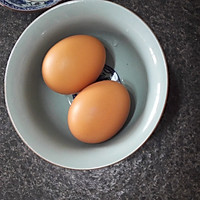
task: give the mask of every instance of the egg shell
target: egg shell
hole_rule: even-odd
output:
[[[128,116],[130,108],[130,97],[128,92],[126,88],[120,83],[108,80],[105,80],[91,84],[80,92],[76,97],[72,103],[69,109],[68,114],[68,125],[71,132],[77,139],[83,142],[88,143],[98,143],[106,141],[112,137],[121,129],[125,122]]]
[[[92,36],[86,35],[75,35],[66,38],[60,41],[53,46],[47,53],[43,61],[42,68],[42,74],[44,81],[48,87],[57,92],[63,94],[68,94],[77,93],[85,87],[94,82],[98,77],[103,69],[105,63],[106,57],[106,52],[104,47],[102,43],[96,38]]]

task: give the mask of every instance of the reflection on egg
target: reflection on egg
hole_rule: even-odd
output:
[[[45,82],[47,86],[56,92],[63,94],[70,94],[78,92],[96,80],[100,74],[104,66],[106,57],[106,53],[105,49],[103,45],[99,40],[94,37],[86,35],[75,35],[66,38],[55,44],[47,53],[43,61],[42,68],[42,75]]]
[[[121,129],[125,122],[128,116],[130,108],[130,97],[128,92],[124,86],[120,83],[108,80],[105,80],[91,84],[80,92],[76,97],[72,103],[69,109],[68,114],[68,125],[71,132],[77,139],[83,142],[88,143],[99,143],[107,140],[113,136]]]

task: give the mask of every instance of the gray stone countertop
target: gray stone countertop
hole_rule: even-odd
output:
[[[111,166],[100,169],[84,171],[66,169],[55,166],[43,160],[32,152],[20,139],[12,125],[7,113],[4,96],[4,77],[7,61],[10,53],[15,43],[20,35],[29,24],[38,16],[43,12],[28,13],[16,12],[0,6],[0,134],[0,199],[7,200],[47,200],[56,199],[60,200],[69,199],[83,199],[114,200],[118,199],[179,200],[200,200],[200,114],[199,110],[200,106],[200,1],[196,0],[146,0],[142,1],[138,0],[112,0],[115,2],[129,9],[134,12],[145,21],[157,37],[162,47],[165,54],[169,73],[169,92],[166,107],[160,122],[154,132],[145,144],[132,155],[120,162]]]

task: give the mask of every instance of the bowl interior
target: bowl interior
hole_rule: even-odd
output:
[[[166,93],[166,73],[165,64],[161,49],[152,33],[148,28],[137,16],[123,8],[110,2],[98,1],[89,1],[71,2],[62,4],[46,12],[33,22],[25,31],[19,39],[12,51],[7,67],[5,85],[7,107],[13,123],[17,131],[23,140],[32,150],[45,159],[55,164],[66,167],[76,169],[90,169],[105,166],[120,160],[135,151],[148,137],[154,128],[161,114],[166,96],[162,97],[161,96],[163,86]],[[107,52],[107,58],[106,63],[115,69],[119,75],[123,83],[129,91],[132,101],[132,105],[128,120],[122,130],[115,136],[111,139],[103,143],[94,145],[81,143],[72,136],[68,128],[67,121],[67,113],[70,106],[66,96],[56,93],[49,89],[43,81],[41,74],[41,67],[43,59],[46,53],[55,43],[64,38],[75,34],[86,34],[94,36],[100,39],[106,48]]]

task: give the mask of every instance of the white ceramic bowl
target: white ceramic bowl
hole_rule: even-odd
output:
[[[144,143],[154,130],[162,114],[166,100],[168,84],[167,69],[164,55],[158,42],[154,35],[145,23],[132,12],[116,4],[107,1],[97,0],[86,0],[82,1],[72,1],[61,4],[47,11],[32,22],[19,38],[10,55],[5,76],[5,93],[6,103],[11,120],[17,132],[24,142],[37,154],[46,160],[54,164],[65,167],[75,169],[92,169],[110,165],[119,161],[133,153]],[[56,93],[47,88],[42,79],[41,72],[41,66],[44,56],[50,47],[60,40],[72,34],[85,34],[92,35],[100,39],[104,44],[107,50],[107,64],[112,66],[118,73],[123,83],[129,91],[132,98],[132,106],[129,117],[123,129],[114,137],[108,141],[100,144],[85,144],[80,142],[73,137],[68,129],[67,120],[67,115],[69,104],[65,96]]]

